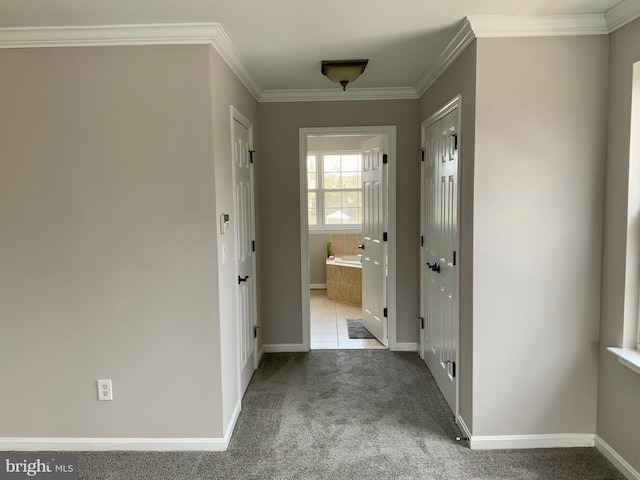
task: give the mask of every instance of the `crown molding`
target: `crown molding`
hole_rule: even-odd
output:
[[[320,101],[337,101],[360,100],[388,100],[411,99],[417,99],[418,95],[413,87],[387,87],[383,88],[353,88],[343,91],[339,88],[329,89],[308,89],[274,90],[264,90],[258,101],[265,103],[276,102],[297,102]]]
[[[248,90],[254,98],[258,101],[263,93],[263,90],[252,77],[246,63],[229,37],[218,23],[213,33],[212,44],[219,54]]]
[[[253,96],[258,99],[263,92],[252,77],[245,62],[219,23],[190,23],[186,24],[161,24],[45,27],[0,28],[0,49],[61,47],[149,45],[190,45],[203,44],[213,46]]]
[[[636,0],[624,0],[607,11],[604,15],[608,29],[610,33],[624,26],[640,17],[640,1]]]
[[[476,38],[532,37],[565,36],[602,35],[609,33],[603,14],[579,14],[575,15],[522,16],[502,16],[484,15],[467,17]]]
[[[425,75],[415,86],[416,93],[420,98],[428,89],[470,44],[477,38],[534,37],[602,35],[611,33],[604,14],[582,14],[580,15],[523,16],[486,16],[482,15],[466,17],[455,36]],[[625,11],[619,10],[617,15],[626,19],[627,23],[638,16],[640,12],[635,12],[636,17],[632,17],[631,8],[625,7]],[[638,0],[625,0],[621,3],[632,3],[637,6]],[[619,5],[612,10],[617,9]]]
[[[475,35],[468,18],[465,18],[457,33],[440,55],[436,62],[433,63],[425,75],[414,87],[418,98],[424,93],[471,43],[475,39]]]

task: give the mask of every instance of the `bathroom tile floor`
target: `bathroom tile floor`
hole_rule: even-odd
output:
[[[310,329],[312,350],[323,349],[382,349],[387,348],[375,339],[349,339],[346,318],[362,318],[361,307],[328,300],[326,290],[310,290],[311,302],[311,324]]]

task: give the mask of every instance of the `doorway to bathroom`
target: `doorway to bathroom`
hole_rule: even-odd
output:
[[[394,348],[396,340],[395,329],[395,216],[388,213],[395,211],[395,127],[300,128],[300,158],[302,294],[302,330],[305,350],[313,349]]]

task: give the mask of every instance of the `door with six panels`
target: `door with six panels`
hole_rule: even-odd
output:
[[[421,177],[421,340],[420,352],[452,411],[457,415],[458,341],[458,251],[458,157],[459,153],[458,110],[457,105],[430,122],[425,122],[422,127],[422,141],[423,157]]]

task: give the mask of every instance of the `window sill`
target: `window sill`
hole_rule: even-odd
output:
[[[625,366],[637,373],[640,374],[640,351],[630,348],[626,348],[608,347],[607,350],[611,352],[617,356],[620,363]]]
[[[356,226],[351,228],[348,227],[330,228],[325,227],[321,228],[309,228],[309,233],[312,234],[357,234],[362,232],[362,226]]]

